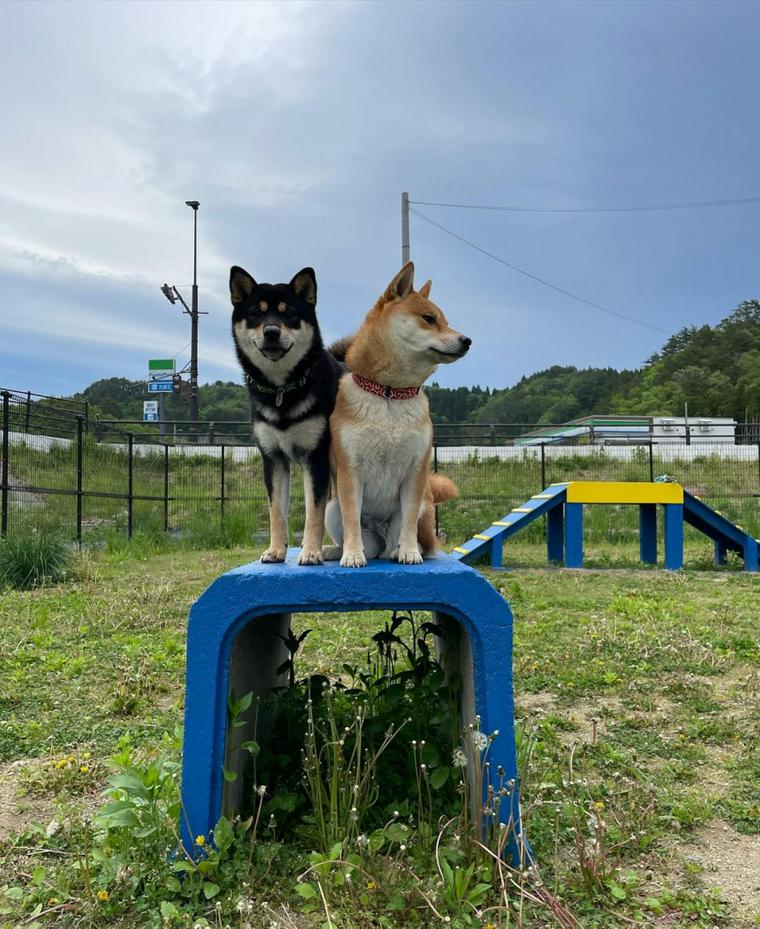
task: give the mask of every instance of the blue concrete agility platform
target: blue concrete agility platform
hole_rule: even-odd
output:
[[[480,715],[480,730],[488,735],[498,730],[488,754],[494,789],[499,790],[497,770],[502,767],[505,781],[514,780],[515,788],[501,803],[499,816],[511,831],[510,852],[518,864],[521,851],[514,723],[512,663],[512,615],[507,601],[476,571],[450,555],[440,554],[415,567],[377,560],[362,569],[343,569],[336,561],[316,568],[296,565],[298,549],[291,549],[284,564],[251,563],[228,572],[214,581],[193,606],[189,617],[182,789],[183,808],[181,830],[184,847],[190,854],[200,854],[193,840],[199,835],[208,836],[221,815],[239,809],[242,777],[226,784],[222,769],[235,770],[247,752],[234,750],[244,736],[239,729],[228,732],[227,703],[231,687],[238,696],[251,691],[263,697],[280,682],[276,670],[288,656],[283,640],[293,612],[357,612],[381,609],[431,611],[446,630],[444,664],[462,675],[462,721],[464,726]],[[482,786],[471,793],[477,799]]]

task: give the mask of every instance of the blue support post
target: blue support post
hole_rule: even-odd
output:
[[[719,566],[726,564],[727,553],[728,549],[724,541],[720,539],[716,539],[714,542],[715,564]]]
[[[503,567],[503,534],[499,534],[493,538],[491,545],[491,567],[495,569],[499,569]]]
[[[547,512],[547,557],[549,562],[562,562],[564,558],[564,506],[560,504]]]
[[[571,568],[583,568],[583,503],[565,503],[565,566]]]
[[[760,567],[760,546],[757,540],[750,536],[747,536],[744,546],[744,567],[745,571],[750,571],[757,572]]]
[[[338,612],[403,609],[431,611],[444,628],[453,626],[457,633],[443,640],[453,651],[444,662],[462,675],[462,722],[466,725],[477,713],[483,733],[493,734],[485,777],[497,794],[500,789],[500,767],[509,789],[501,803],[499,817],[510,828],[508,850],[515,867],[523,867],[531,852],[522,837],[518,793],[512,669],[512,615],[507,601],[477,572],[452,556],[440,554],[415,567],[376,559],[360,570],[341,568],[337,561],[309,569],[297,566],[298,549],[291,549],[284,564],[246,564],[219,577],[192,607],[188,627],[182,786],[181,838],[184,851],[199,858],[204,852],[194,843],[198,834],[208,838],[222,813],[230,814],[234,796],[224,789],[223,769],[232,770],[238,775],[233,785],[245,782],[247,753],[236,749],[235,730],[228,732],[227,703],[231,685],[238,696],[252,690],[257,697],[268,694],[282,654],[281,628],[293,612]],[[476,811],[489,784],[470,784]]]
[[[669,570],[680,570],[683,566],[683,504],[665,504],[665,568]]]
[[[639,505],[640,560],[643,564],[657,564],[657,509],[656,504],[647,503]]]

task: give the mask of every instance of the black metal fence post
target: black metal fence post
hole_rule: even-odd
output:
[[[541,443],[541,485],[540,490],[547,488],[546,473],[545,448],[545,443]]]
[[[25,417],[25,430],[27,433],[30,431],[31,417],[31,391],[27,391],[27,397]]]
[[[648,447],[649,478],[650,482],[654,482],[654,472],[653,449],[653,444],[650,440]]]
[[[434,441],[433,448],[433,469],[434,473],[438,473],[438,446]],[[436,505],[434,508],[435,518],[435,534],[438,538],[440,528],[439,515],[439,509]]]
[[[82,536],[82,513],[83,491],[83,440],[84,420],[81,415],[77,417],[77,452],[76,495],[76,538],[78,546],[81,550]]]
[[[128,527],[127,525],[128,538],[131,539],[133,532],[133,432],[128,433]]]
[[[164,444],[164,484],[163,495],[164,517],[164,531],[168,532],[169,493],[169,444]]]
[[[9,430],[10,408],[10,395],[7,391],[3,393],[2,432],[2,460],[1,483],[1,511],[0,534],[4,539],[7,535],[8,525],[8,514],[9,492],[8,488],[9,478]]]
[[[220,448],[221,452],[220,479],[220,524],[223,529],[224,522],[225,496],[225,445],[221,443]]]

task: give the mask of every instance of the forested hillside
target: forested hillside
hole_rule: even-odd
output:
[[[693,416],[718,415],[760,421],[760,301],[745,301],[716,326],[686,327],[668,339],[663,347],[638,370],[555,366],[521,379],[516,385],[502,390],[476,387],[443,388],[434,383],[427,388],[433,420],[440,423],[469,422],[512,423],[558,423],[596,413],[680,415],[686,402]],[[75,397],[90,401],[94,414],[116,419],[141,419],[145,384],[116,377],[95,382]],[[248,391],[240,384],[219,381],[200,387],[200,418],[219,422],[249,419]],[[167,417],[179,420],[187,418],[187,397],[174,395],[166,399]]]
[[[726,318],[717,325],[685,328],[667,340],[663,348],[649,359],[639,375],[637,383],[627,392],[617,392],[612,399],[614,412],[646,414],[680,412],[686,401],[691,415],[700,416],[714,415],[731,416],[739,420],[760,421],[760,301],[744,301]]]
[[[91,404],[91,414],[110,419],[142,420],[143,400],[156,399],[156,395],[147,395],[145,381],[134,381],[124,378],[114,377],[93,382],[84,391],[75,395],[75,399],[86,400]],[[247,390],[243,385],[232,382],[217,381],[210,384],[201,385],[199,389],[200,418],[217,422],[245,421],[250,419],[250,410]],[[181,394],[164,394],[165,417],[173,420],[186,420],[188,416],[188,402],[187,395],[184,390]]]

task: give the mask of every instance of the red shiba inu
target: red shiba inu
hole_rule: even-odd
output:
[[[431,281],[414,291],[414,265],[407,261],[369,313],[348,346],[345,357],[349,370],[340,380],[334,411],[330,418],[330,465],[337,496],[327,506],[326,527],[337,546],[342,546],[341,565],[348,567],[364,567],[368,558],[387,557],[404,564],[420,564],[424,555],[435,551],[434,506],[457,495],[457,487],[448,479],[429,472],[433,433],[427,398],[419,389],[440,363],[450,363],[466,355],[472,340],[450,327],[443,313],[429,298]]]

